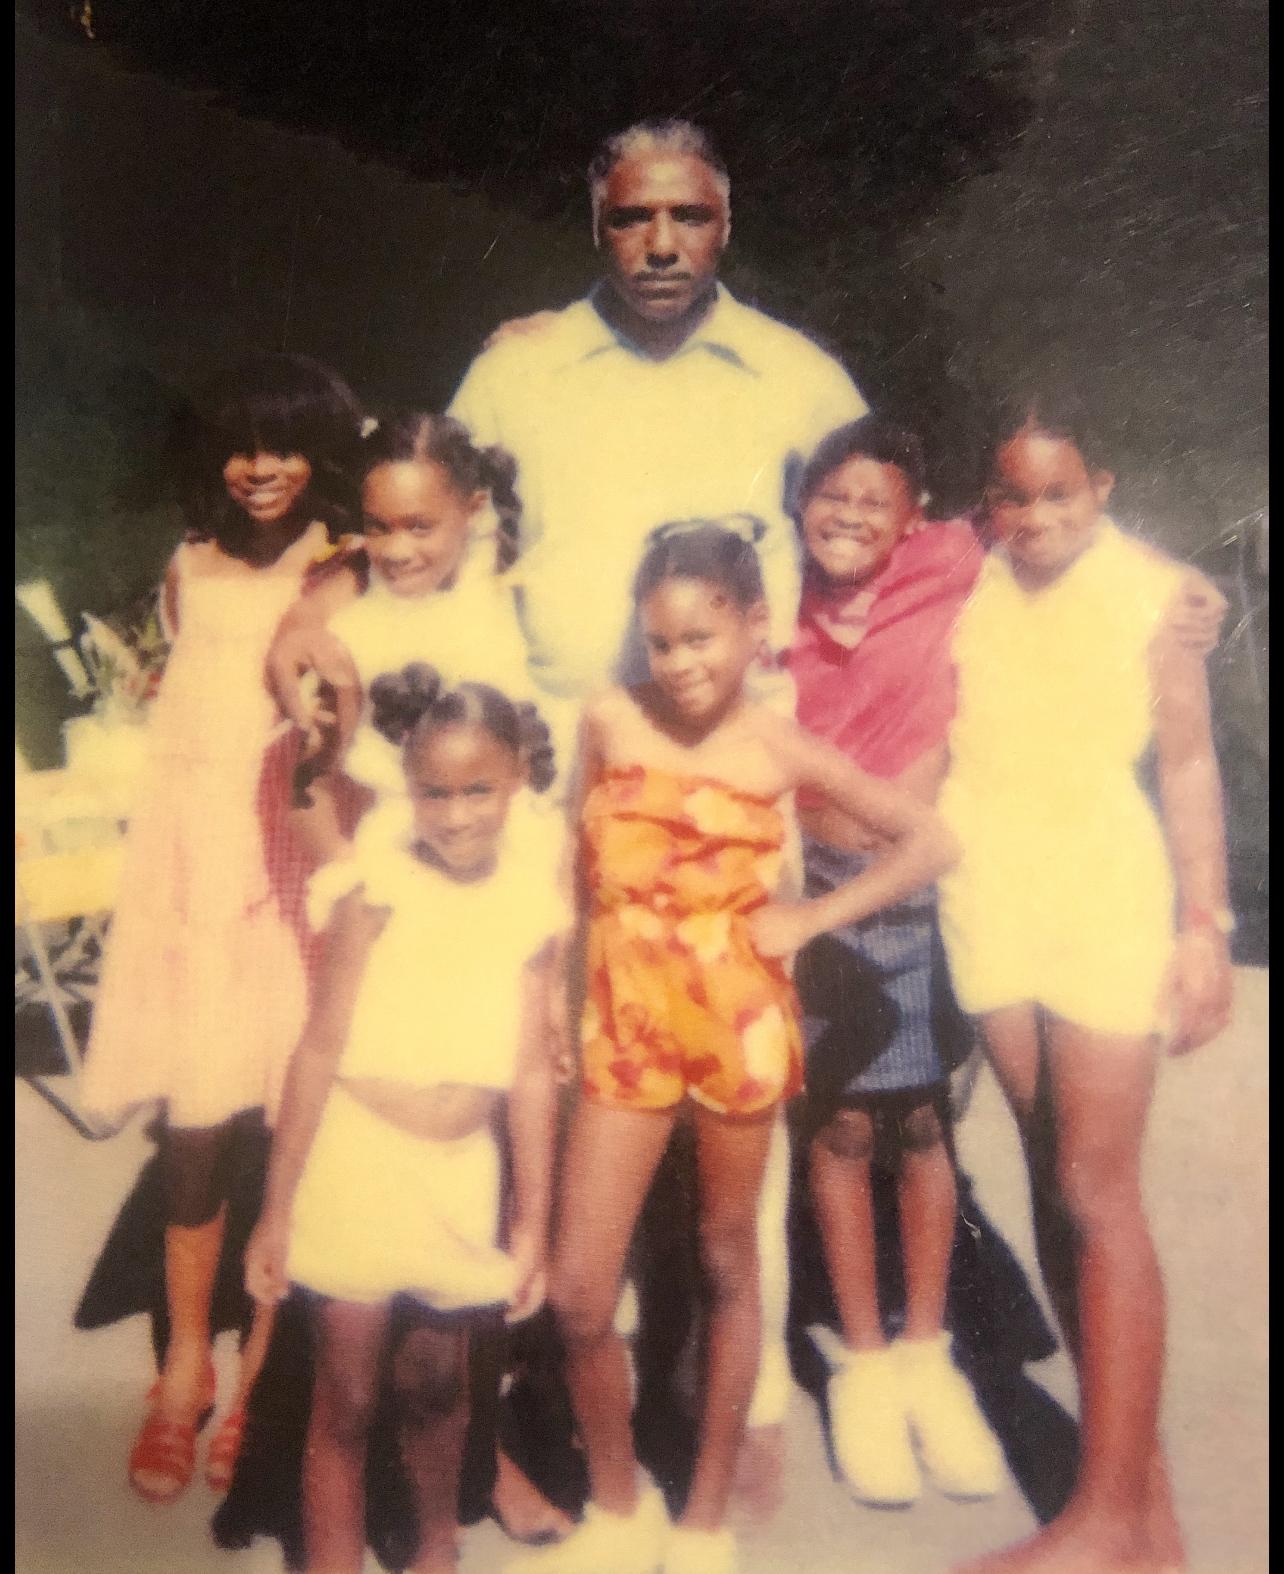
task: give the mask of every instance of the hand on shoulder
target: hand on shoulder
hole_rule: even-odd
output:
[[[505,320],[498,325],[483,342],[482,350],[488,351],[502,344],[537,336],[550,330],[559,317],[561,312],[550,309],[544,309],[528,315]]]

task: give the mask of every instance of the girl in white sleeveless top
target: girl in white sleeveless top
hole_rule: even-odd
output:
[[[399,754],[371,725],[370,688],[379,674],[397,672],[412,662],[427,662],[449,683],[484,682],[515,698],[535,700],[513,588],[502,572],[513,562],[520,505],[514,486],[517,466],[504,449],[474,447],[466,428],[452,418],[411,411],[376,426],[364,440],[362,466],[363,553],[350,556],[310,589],[283,624],[268,660],[270,677],[284,707],[309,733],[311,762],[303,771],[309,833],[321,857],[335,856],[351,823],[354,809],[343,801],[342,778],[365,791],[359,809],[405,792]],[[320,679],[320,701],[308,701],[300,679],[308,672]],[[562,732],[560,717],[548,717],[556,733]]]
[[[308,1567],[359,1566],[365,1541],[364,1456],[394,1296],[413,1296],[422,1313],[392,1360],[402,1454],[414,1493],[420,1537],[415,1567],[454,1566],[455,1508],[467,1408],[466,1369],[469,1329],[479,1312],[506,1309],[511,1321],[529,1314],[542,1301],[556,1101],[549,992],[555,972],[552,941],[571,923],[557,880],[559,840],[547,837],[541,860],[529,833],[514,842],[513,812],[529,789],[549,786],[548,733],[534,711],[481,684],[445,689],[431,669],[416,665],[373,684],[371,709],[383,735],[402,751],[411,808],[398,839],[359,830],[350,853],[314,875],[310,896],[313,921],[325,927],[326,951],[306,1031],[291,1063],[273,1148],[262,1215],[247,1252],[247,1287],[258,1302],[272,1305],[293,1281],[310,1291],[317,1371],[303,1473],[303,1514]],[[500,1165],[493,1128],[506,1106],[515,1198],[506,1250],[500,1247]]]

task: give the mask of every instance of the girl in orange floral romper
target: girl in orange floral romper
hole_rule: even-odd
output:
[[[582,1089],[565,1160],[551,1292],[567,1346],[568,1383],[589,1467],[591,1500],[584,1521],[566,1542],[525,1559],[520,1566],[569,1574],[732,1574],[736,1549],[722,1520],[758,1358],[757,1198],[776,1108],[801,1087],[800,1021],[784,959],[820,932],[871,914],[934,879],[952,860],[951,841],[930,812],[745,693],[745,676],[766,647],[767,617],[751,519],[729,521],[687,521],[657,530],[635,581],[635,596],[652,677],[637,689],[608,691],[584,710],[580,758],[583,894],[589,915],[588,992],[582,1023]],[[681,1107],[691,1098],[700,1180],[700,1240],[710,1297],[703,1417],[693,1482],[680,1522],[670,1528],[657,1490],[642,1484],[633,1446],[629,1368],[613,1323],[625,1257],[643,1200]],[[887,848],[865,873],[818,900],[773,903],[786,830],[780,801],[804,783],[870,826]]]

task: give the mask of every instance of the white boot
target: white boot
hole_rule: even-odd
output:
[[[521,1555],[507,1563],[504,1574],[656,1574],[662,1564],[669,1525],[662,1494],[650,1484],[642,1490],[633,1513],[624,1515],[611,1514],[590,1502],[581,1522],[565,1541]]]
[[[1003,1453],[982,1413],[970,1384],[952,1361],[948,1331],[933,1338],[920,1340],[899,1339],[892,1345],[910,1428],[926,1471],[941,1491],[956,1498],[974,1499],[992,1497],[1000,1491],[1004,1477]]]
[[[921,1495],[921,1479],[914,1453],[901,1392],[897,1363],[891,1348],[853,1352],[829,1328],[819,1325],[809,1330],[814,1343],[833,1369],[827,1392],[831,1436],[835,1458],[842,1475],[855,1497],[873,1506],[890,1507],[912,1504]]]

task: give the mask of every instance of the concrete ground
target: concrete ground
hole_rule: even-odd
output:
[[[86,1142],[25,1084],[16,1083],[16,1570],[22,1574],[273,1574],[282,1566],[274,1543],[261,1542],[242,1554],[217,1550],[207,1532],[214,1499],[199,1480],[179,1504],[160,1510],[137,1501],[125,1483],[125,1462],[149,1377],[149,1347],[141,1318],[93,1333],[74,1332],[70,1318],[88,1269],[144,1158],[146,1146],[137,1124],[107,1143]],[[1193,1574],[1255,1574],[1266,1569],[1267,1437],[1266,1227],[1267,975],[1264,969],[1238,971],[1236,1024],[1216,1045],[1165,1070],[1156,1099],[1146,1168],[1152,1215],[1170,1293],[1170,1351],[1165,1427]],[[885,1514],[856,1505],[831,1477],[812,1402],[796,1391],[788,1421],[787,1502],[773,1524],[743,1536],[743,1574],[939,1574],[955,1560],[1022,1535],[1034,1521],[1014,1485],[988,1504],[957,1505],[929,1491],[913,1510]],[[1033,1276],[1032,1239],[1020,1160],[1011,1122],[988,1072],[979,1083],[958,1138],[963,1162],[974,1178],[980,1203]],[[497,1574],[510,1548],[492,1524],[469,1533],[463,1574]],[[1068,1404],[1074,1389],[1060,1354],[1036,1368],[1039,1381]],[[233,1351],[223,1348],[219,1363],[227,1373]]]

